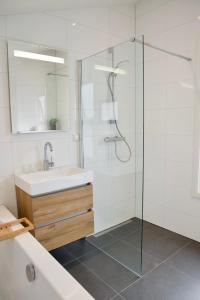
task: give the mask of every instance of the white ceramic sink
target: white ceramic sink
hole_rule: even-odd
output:
[[[19,174],[15,175],[15,184],[20,188],[30,195],[34,196],[48,193],[78,186],[93,182],[93,172],[81,168],[64,166],[65,167],[60,167],[51,169],[47,171],[42,171],[31,173],[23,174]]]

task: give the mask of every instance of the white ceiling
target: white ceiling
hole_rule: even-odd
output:
[[[113,6],[121,5],[125,5],[137,2],[139,0],[0,0],[0,15],[5,15],[25,13],[38,12],[50,10],[60,10],[70,8],[92,7]]]

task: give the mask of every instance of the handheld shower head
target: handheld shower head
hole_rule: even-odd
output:
[[[115,145],[115,155],[117,159],[121,162],[125,163],[129,161],[130,161],[132,155],[132,151],[130,146],[126,139],[123,135],[118,124],[116,111],[115,110],[115,105],[114,86],[114,80],[117,76],[118,74],[119,73],[115,71],[118,69],[119,71],[119,66],[125,63],[127,63],[130,61],[128,60],[122,60],[115,66],[113,67],[114,71],[110,72],[107,78],[108,89],[109,89],[111,97],[113,110],[113,120],[110,120],[110,124],[114,124],[114,125],[119,136],[115,137],[114,143]],[[118,141],[122,141],[126,146],[128,150],[128,157],[127,159],[123,159],[118,155],[118,151],[117,144]],[[111,79],[113,79],[112,82],[111,84]]]

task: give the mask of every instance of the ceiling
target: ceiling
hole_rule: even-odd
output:
[[[93,7],[112,6],[125,5],[138,2],[136,1],[138,0],[0,0],[0,15],[4,15],[17,14],[25,13],[40,12],[50,10],[60,10],[70,8]]]

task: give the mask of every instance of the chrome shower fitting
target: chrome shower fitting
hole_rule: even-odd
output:
[[[54,167],[54,162],[52,160],[52,155],[51,157],[51,161],[48,160],[47,155],[47,149],[49,146],[50,152],[53,152],[53,147],[51,143],[50,142],[46,142],[44,146],[44,155],[43,166],[44,170],[48,170],[53,167]]]
[[[118,74],[113,72],[110,72],[107,79],[107,83],[111,96],[113,112],[113,120],[110,120],[109,123],[114,125],[116,129],[119,136],[111,137],[107,137],[103,140],[106,142],[114,142],[115,148],[115,155],[116,157],[119,161],[124,163],[130,161],[132,155],[132,151],[130,146],[126,139],[121,132],[121,131],[118,124],[115,108],[115,99],[113,89],[111,85],[111,78],[113,78],[113,80],[116,80]],[[117,142],[119,142],[119,141],[123,142],[126,145],[128,149],[129,154],[128,158],[124,160],[119,156],[117,146]],[[129,62],[129,60],[122,60],[124,61],[120,61],[114,68],[115,69],[117,69],[121,64]]]

